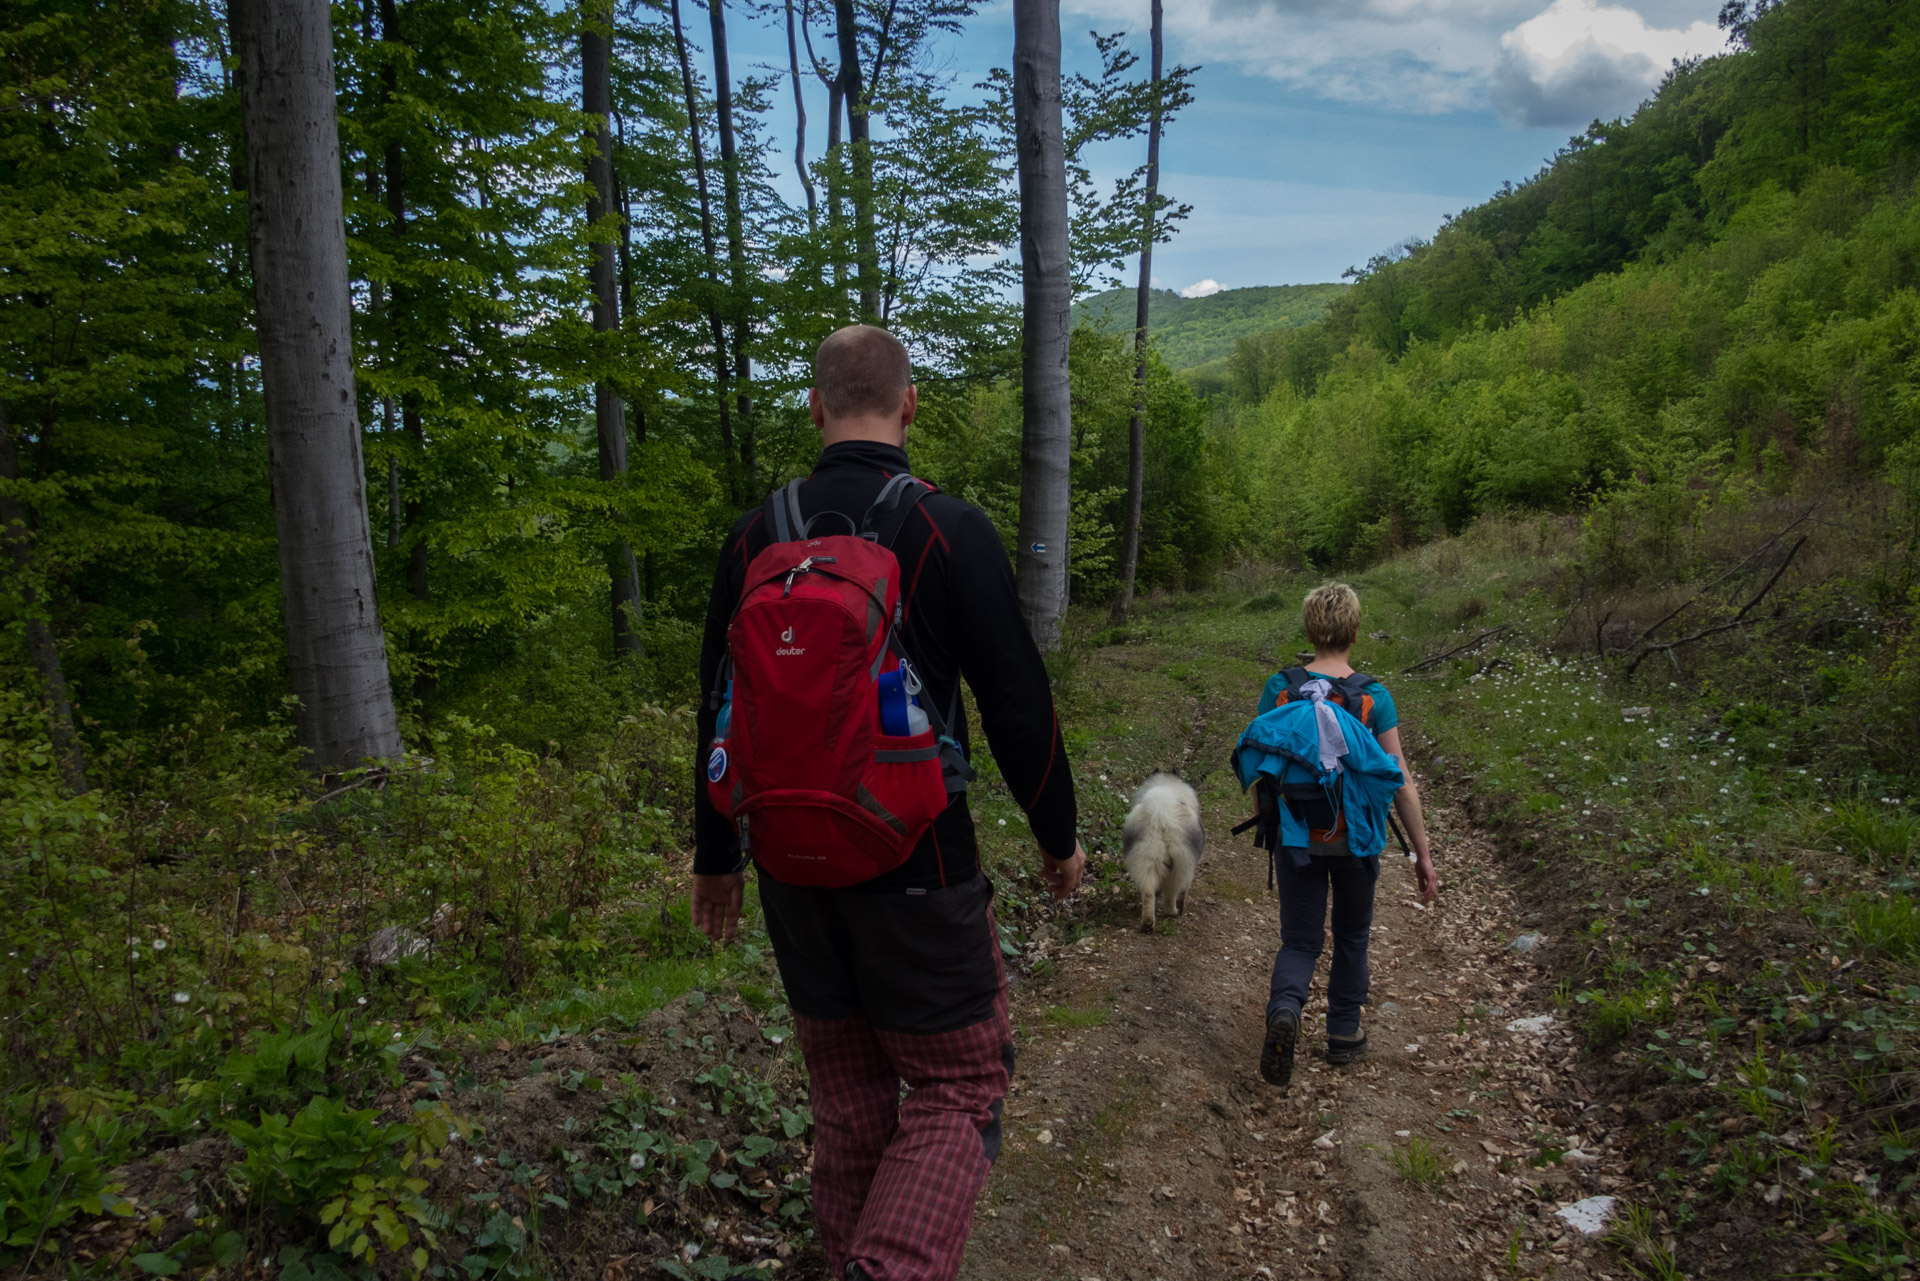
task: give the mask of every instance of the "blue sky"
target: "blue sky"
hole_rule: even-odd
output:
[[[1445,216],[1485,199],[1505,181],[1522,181],[1594,117],[1632,112],[1674,57],[1715,53],[1725,45],[1714,23],[1717,0],[1166,0],[1167,59],[1199,66],[1194,101],[1168,129],[1162,148],[1163,190],[1194,209],[1173,243],[1155,251],[1155,284],[1185,291],[1330,280],[1407,237],[1431,235]],[[1089,30],[1127,31],[1144,59],[1149,0],[1062,0],[1067,71],[1097,69]],[[1008,0],[994,0],[935,52],[963,87],[1010,59],[1012,31]],[[784,30],[746,23],[735,9],[736,66],[786,67]],[[1143,159],[1143,142],[1092,157],[1096,173],[1109,179]],[[783,86],[773,127],[781,153],[791,154],[791,105]],[[809,84],[812,146],[824,136],[825,91]]]

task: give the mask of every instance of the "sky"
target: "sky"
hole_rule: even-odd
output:
[[[1446,217],[1532,175],[1592,119],[1632,113],[1675,59],[1716,54],[1727,46],[1716,24],[1718,0],[1163,0],[1167,60],[1198,67],[1192,103],[1167,127],[1162,146],[1162,191],[1193,209],[1172,243],[1155,248],[1153,283],[1195,296],[1223,288],[1326,281],[1409,238],[1431,236]],[[1145,64],[1148,0],[1061,0],[1065,70],[1098,71],[1090,31],[1125,31]],[[935,54],[963,88],[1011,58],[1012,28],[1010,0],[988,0],[959,36],[946,38]],[[733,36],[736,63],[785,70],[784,26],[748,28]],[[1102,185],[1144,160],[1144,139],[1090,156]],[[791,98],[783,85],[772,126],[781,153],[791,152]],[[824,89],[810,83],[812,134],[823,135]]]

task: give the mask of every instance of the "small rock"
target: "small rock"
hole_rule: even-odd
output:
[[[1522,933],[1514,939],[1511,945],[1512,950],[1521,954],[1526,954],[1536,949],[1543,940],[1544,936],[1537,932]]]
[[[1644,719],[1650,717],[1652,713],[1652,707],[1629,707],[1622,709],[1623,718],[1630,719]]]
[[[1588,1198],[1557,1209],[1554,1215],[1585,1236],[1594,1236],[1603,1232],[1616,1207],[1616,1198],[1602,1195]]]
[[[1053,1135],[1051,1129],[1043,1129],[1036,1135],[1036,1141],[1043,1146],[1053,1143]]]
[[[365,955],[369,964],[385,966],[395,965],[402,959],[422,954],[428,950],[430,945],[427,939],[412,930],[399,926],[388,926],[374,933],[364,945]]]
[[[1396,1013],[1401,1009],[1397,1002],[1390,1000],[1382,1002],[1378,1008],[1380,1013],[1385,1014],[1392,1014]]]
[[[1556,1023],[1554,1016],[1547,1014],[1517,1019],[1506,1024],[1507,1031],[1542,1035]]]
[[[1601,1160],[1600,1156],[1580,1150],[1575,1149],[1564,1152],[1561,1158],[1561,1164],[1571,1166],[1580,1167],[1598,1164]]]
[[[1330,1151],[1334,1146],[1334,1136],[1336,1131],[1330,1130],[1313,1141],[1314,1147]]]

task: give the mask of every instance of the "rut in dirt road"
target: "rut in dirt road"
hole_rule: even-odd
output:
[[[1446,1277],[1627,1275],[1608,1249],[1556,1218],[1556,1208],[1598,1193],[1630,1197],[1623,1156],[1610,1148],[1619,1117],[1584,1102],[1568,1029],[1508,1030],[1509,1023],[1549,1008],[1513,938],[1528,927],[1485,842],[1442,804],[1429,808],[1445,886],[1434,910],[1418,907],[1408,866],[1391,857],[1383,867],[1373,930],[1369,1057],[1345,1070],[1321,1062],[1324,956],[1293,1085],[1285,1093],[1266,1084],[1256,1071],[1268,977],[1278,933],[1278,908],[1265,889],[1265,855],[1229,834],[1239,796],[1206,787],[1206,776],[1192,777],[1208,811],[1209,849],[1184,917],[1154,936],[1141,936],[1116,914],[1065,945],[1057,931],[1089,924],[1063,918],[1039,946],[1054,955],[1051,976],[1016,993],[1020,1059],[1007,1107],[1007,1147],[981,1201],[962,1277],[1135,1280],[1238,1277]],[[1188,758],[1208,735],[1197,717]]]

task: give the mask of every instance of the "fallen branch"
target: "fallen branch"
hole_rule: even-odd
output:
[[[1692,597],[1644,630],[1636,643],[1644,643],[1656,631],[1698,601],[1709,591],[1745,569],[1757,557],[1776,544],[1787,534],[1810,518],[1820,507],[1822,503],[1815,503],[1794,520],[1751,552],[1734,566],[1703,587]]]
[[[1741,626],[1746,616],[1774,587],[1808,540],[1808,536],[1804,535],[1796,543],[1759,592],[1743,606],[1730,622],[1711,627],[1675,641],[1643,648],[1626,668],[1625,675],[1630,676],[1647,656],[1655,652],[1671,653],[1674,649]]]
[[[1490,638],[1511,628],[1514,624],[1504,623],[1481,633],[1465,643],[1424,659],[1404,669],[1402,674],[1407,675],[1437,664],[1446,659],[1472,650]]]
[[[352,781],[325,793],[310,802],[310,807],[317,807],[356,789],[371,785],[378,789],[384,787],[389,778],[389,771],[383,767],[377,767],[368,771]]]

